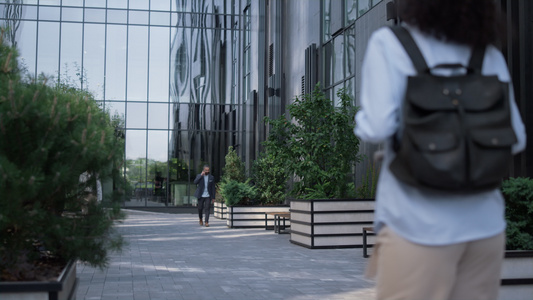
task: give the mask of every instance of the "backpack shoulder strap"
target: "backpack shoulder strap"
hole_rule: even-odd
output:
[[[416,43],[409,32],[402,26],[392,26],[390,27],[392,31],[396,36],[403,46],[407,53],[411,59],[414,66],[418,73],[423,73],[429,70],[428,66],[421,52]]]
[[[477,73],[481,73],[486,47],[474,47],[472,51],[472,52],[468,67],[469,72],[473,71]]]

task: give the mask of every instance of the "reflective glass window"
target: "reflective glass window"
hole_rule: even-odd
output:
[[[169,26],[170,24],[170,13],[168,12],[151,12],[150,15],[150,24],[152,25],[156,25]]]
[[[324,0],[323,3],[323,19],[322,17],[323,25],[323,41],[328,41],[331,37],[331,0]]]
[[[62,6],[77,6],[82,7],[84,1],[82,0],[63,0],[62,2]],[[92,1],[87,1],[90,2],[94,2]]]
[[[144,0],[129,0],[129,9],[144,9],[148,10],[150,1]],[[159,0],[162,1],[166,1],[164,0]]]
[[[60,69],[60,75],[62,81],[81,88],[80,80],[82,60],[82,24],[62,23],[61,26],[61,46]]]
[[[129,26],[128,57],[127,94],[128,100],[138,100],[147,101],[147,83],[148,61],[148,27],[142,26]]]
[[[83,8],[75,8],[63,7],[62,10],[62,20],[65,21],[70,21],[79,22],[83,21]]]
[[[108,23],[117,23],[126,24],[127,22],[128,15],[126,10],[124,10],[108,9],[107,12],[107,17]]]
[[[107,25],[106,68],[105,80],[106,99],[113,100],[125,100],[126,82],[126,65],[127,27],[120,25]]]
[[[166,178],[166,169],[168,158],[168,131],[162,131],[148,130],[148,160],[152,162],[158,162],[157,165],[158,171],[162,173]],[[155,169],[152,175],[155,176]]]
[[[370,9],[371,5],[371,1],[373,0],[358,0],[358,16],[360,16],[367,12]]]
[[[129,11],[129,24],[144,25],[148,25],[149,23],[149,15],[148,11]]]
[[[36,58],[37,26],[37,22],[31,21],[21,21],[17,33],[16,40],[17,46],[19,53],[19,61],[24,69],[30,74],[35,74],[36,70]]]
[[[346,63],[345,68],[347,77],[355,74],[356,53],[355,50],[355,28],[356,27],[352,26],[350,28],[345,31],[345,59]]]
[[[104,79],[104,62],[105,40],[105,24],[85,24],[84,29],[85,30],[84,37],[84,58],[83,65],[85,80],[83,83],[84,87],[94,94],[97,99],[103,99]]]
[[[333,44],[334,49],[332,55],[333,53],[333,60],[332,58],[333,66],[333,82],[335,83],[339,81],[340,80],[344,79],[344,35],[339,35],[334,39]]]
[[[121,102],[112,102],[106,101],[105,104],[105,109],[109,111],[109,112],[112,116],[117,115],[123,118],[125,118],[125,102],[119,101]]]
[[[58,5],[59,7],[61,0],[39,0],[39,4],[42,5]]]
[[[169,106],[168,104],[150,103],[148,107],[148,129],[168,129]]]
[[[146,159],[146,130],[135,130],[127,129],[126,132],[126,159],[130,160],[130,159],[134,160],[141,159]],[[136,177],[143,178],[144,176],[139,168],[135,173]],[[138,163],[137,167],[141,167],[142,163]]]
[[[105,21],[106,14],[105,9],[90,9],[86,8],[85,11],[85,22],[93,22],[104,23]]]
[[[168,102],[169,94],[169,86],[170,82],[169,75],[169,59],[170,61],[169,52],[170,48],[169,33],[169,28],[161,27],[150,27],[150,52],[149,63],[150,61],[149,70],[149,101],[155,101]]]
[[[57,74],[59,62],[59,29],[60,23],[52,22],[39,22],[38,48],[37,55],[38,53],[37,64],[37,72],[40,73],[44,72],[46,75],[55,77]]]
[[[126,127],[130,129],[147,129],[147,103],[141,103],[127,102],[126,123]]]
[[[60,19],[60,8],[58,7],[54,7],[40,6],[39,9],[39,19],[42,20],[59,21]]]
[[[106,6],[106,0],[85,0],[85,6],[88,7],[94,7],[105,8]],[[109,0],[109,2],[114,2],[111,0]],[[63,4],[64,4],[64,0],[63,0]]]
[[[124,9],[128,7],[128,0],[107,0],[107,7],[110,8],[122,8]]]
[[[346,20],[346,24],[350,24],[351,23],[357,19],[357,0],[344,0],[346,1],[345,10]]]
[[[37,6],[23,6],[23,14],[22,18],[28,20],[36,20],[37,18],[37,13],[38,9]]]
[[[150,10],[151,10],[170,11],[171,7],[171,2],[176,2],[172,0],[150,0]]]

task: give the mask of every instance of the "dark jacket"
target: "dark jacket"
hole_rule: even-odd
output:
[[[197,199],[201,198],[205,187],[204,184],[204,179],[202,175],[198,174],[195,179],[193,183],[197,185],[197,187],[196,191],[194,195]],[[210,195],[210,199],[215,199],[216,192],[215,187],[215,180],[213,175],[208,175],[208,191]]]

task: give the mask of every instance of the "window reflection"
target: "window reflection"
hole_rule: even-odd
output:
[[[60,77],[61,81],[80,87],[81,87],[80,76],[79,76],[82,63],[82,24],[69,24],[63,23],[61,26],[61,50]]]
[[[105,25],[101,24],[85,24],[84,43],[84,51],[83,72],[82,76],[84,76],[82,83],[82,87],[92,92],[97,99],[103,99],[104,81],[104,67],[105,33]]]
[[[105,82],[105,89],[106,99],[111,100],[125,100],[126,82],[126,59],[127,31],[125,26],[113,25],[107,25],[106,67]]]
[[[56,76],[59,64],[59,23],[45,22],[38,22],[39,30],[38,40],[37,73],[44,73],[49,76]]]
[[[128,100],[136,100],[147,101],[147,82],[148,62],[147,58],[148,54],[148,27],[142,26],[129,26],[128,53],[128,63],[127,86],[127,94]]]
[[[127,128],[147,128],[147,103],[136,103],[129,102],[127,105],[126,124]]]

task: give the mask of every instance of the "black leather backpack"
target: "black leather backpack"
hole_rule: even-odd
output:
[[[438,65],[430,69],[412,37],[404,27],[396,26],[391,28],[409,55],[418,73],[408,78],[406,91],[402,107],[403,129],[400,137],[395,138],[396,156],[390,166],[391,171],[400,180],[415,187],[454,192],[475,192],[497,188],[501,183],[502,177],[506,176],[512,158],[511,147],[517,140],[511,122],[508,84],[500,81],[497,76],[483,76],[481,72],[485,48],[474,48],[468,67],[457,64]],[[435,75],[430,71],[437,68],[467,69],[465,74],[448,77]]]

